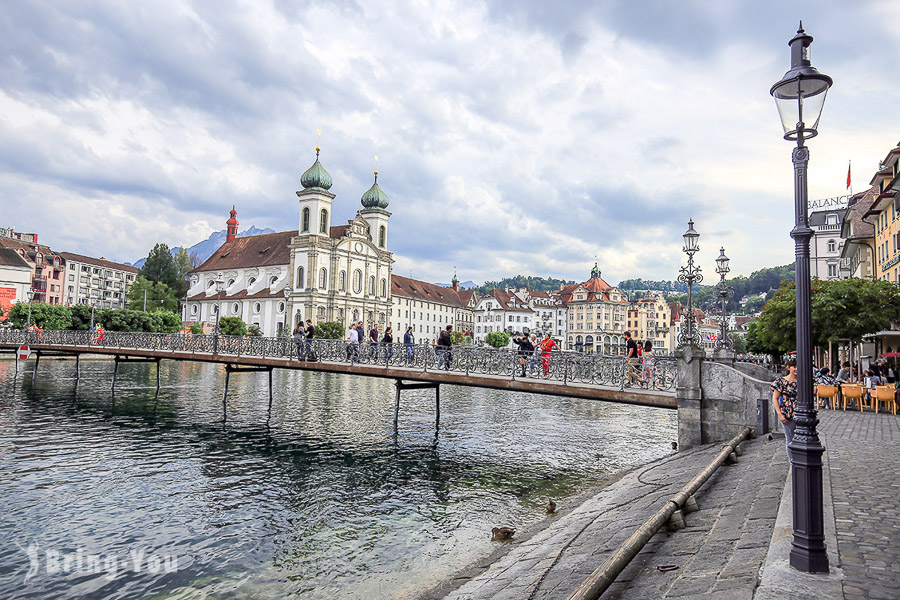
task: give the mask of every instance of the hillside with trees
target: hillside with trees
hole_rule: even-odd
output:
[[[795,269],[794,264],[761,269],[752,273],[749,277],[740,276],[725,280],[734,289],[734,295],[729,301],[727,307],[729,312],[736,313],[754,313],[759,311],[765,301],[761,298],[757,299],[761,294],[765,293],[767,298],[771,298],[780,287],[784,281],[795,281]],[[715,285],[701,285],[694,288],[694,302],[696,306],[703,308],[711,307],[714,303],[717,307],[718,299],[715,289]],[[667,299],[686,303],[687,294],[669,296]],[[704,273],[706,280],[718,281],[718,278],[713,270],[712,274]],[[751,299],[745,307],[741,307],[740,300],[745,296]]]
[[[498,281],[487,281],[481,286],[474,288],[479,295],[487,294],[491,289],[520,288],[527,287],[532,290],[546,292],[558,290],[563,285],[568,285],[576,283],[575,281],[569,281],[552,278],[535,277],[520,275],[513,277],[505,278]]]

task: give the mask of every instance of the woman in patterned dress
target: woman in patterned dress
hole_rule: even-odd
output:
[[[793,438],[795,426],[794,413],[796,407],[797,387],[797,364],[796,359],[792,359],[787,362],[784,375],[771,384],[773,391],[772,401],[776,414],[783,425],[786,439],[788,459],[793,459],[789,445]]]

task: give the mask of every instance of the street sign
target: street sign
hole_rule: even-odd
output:
[[[17,354],[18,360],[26,360],[30,357],[31,351],[30,347],[27,345],[21,345],[18,349]]]

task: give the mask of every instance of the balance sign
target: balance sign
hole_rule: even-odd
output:
[[[28,360],[30,356],[31,352],[29,345],[21,345],[18,349],[17,356],[19,360]]]

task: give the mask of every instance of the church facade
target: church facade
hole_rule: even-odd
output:
[[[374,183],[362,196],[356,216],[345,224],[332,227],[331,220],[335,195],[331,193],[332,179],[320,162],[317,147],[315,163],[301,175],[301,190],[296,192],[299,202],[299,225],[297,230],[237,239],[237,222],[234,208],[228,222],[226,241],[210,258],[193,271],[184,309],[185,323],[201,322],[208,331],[214,327],[219,309],[222,316],[239,316],[249,325],[258,325],[264,336],[275,336],[291,331],[298,322],[310,319],[313,323],[336,321],[346,325],[362,321],[368,329],[376,322],[381,330],[390,322],[392,253],[388,250],[389,226],[388,198],[377,182],[377,170]]]

